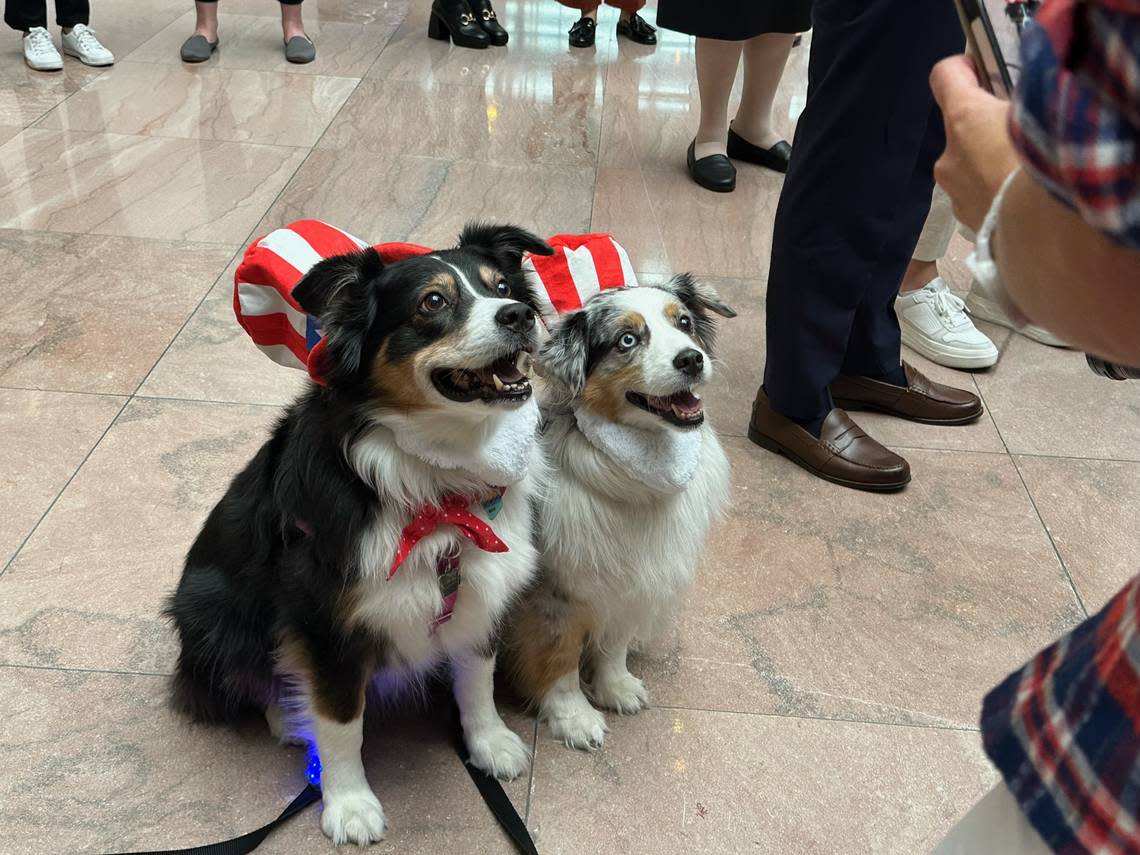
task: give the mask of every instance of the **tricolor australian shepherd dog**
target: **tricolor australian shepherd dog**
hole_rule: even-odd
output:
[[[682,275],[665,286],[604,290],[576,313],[565,316],[539,354],[537,366],[544,380],[544,427],[540,438],[548,463],[540,495],[540,579],[511,615],[507,651],[513,681],[539,710],[555,736],[571,746],[588,749],[601,746],[606,728],[604,716],[591,704],[623,713],[635,713],[648,703],[645,686],[626,669],[630,645],[650,638],[666,626],[691,584],[711,524],[726,505],[729,487],[729,465],[695,390],[712,379],[713,315],[735,316],[711,288]]]
[[[519,265],[524,252],[550,254],[548,245],[516,227],[466,227],[456,248],[385,265],[373,248],[319,262],[294,289],[293,297],[318,320],[325,338],[321,385],[314,385],[287,409],[270,438],[214,507],[187,556],[183,577],[167,608],[182,645],[172,688],[174,705],[197,720],[226,721],[256,709],[279,736],[301,735],[314,741],[323,769],[323,831],[335,842],[371,843],[383,837],[387,822],[361,765],[362,717],[367,686],[392,691],[442,665],[450,665],[465,738],[474,765],[503,778],[516,777],[529,766],[528,748],[502,721],[493,702],[496,627],[512,600],[531,582],[536,562],[531,501],[539,451],[535,438],[539,415],[526,370],[537,344],[536,303]]]

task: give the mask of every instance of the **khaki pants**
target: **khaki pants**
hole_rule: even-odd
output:
[[[946,838],[933,851],[930,855],[1050,855],[1051,851],[1026,819],[1019,805],[1004,783],[1000,783],[971,808],[973,809],[950,830]]]

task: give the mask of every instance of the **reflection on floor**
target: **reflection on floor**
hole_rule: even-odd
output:
[[[864,416],[863,426],[910,458],[916,479],[902,495],[874,497],[827,486],[743,439],[749,401],[760,376],[765,278],[780,177],[743,165],[737,191],[727,197],[699,190],[683,173],[683,153],[697,122],[691,41],[665,32],[656,51],[615,42],[612,9],[603,9],[597,50],[571,53],[564,36],[575,14],[548,0],[500,1],[511,46],[474,53],[425,39],[427,0],[312,0],[305,11],[319,59],[308,67],[283,62],[275,3],[225,0],[220,52],[208,65],[184,67],[176,54],[193,21],[186,0],[100,0],[93,24],[120,59],[112,69],[36,74],[23,67],[15,34],[5,35],[0,56],[0,265],[6,280],[0,323],[0,631],[0,851],[27,853],[95,852],[189,845],[238,833],[263,822],[300,787],[303,759],[258,729],[240,734],[186,728],[163,709],[163,676],[172,668],[174,641],[157,612],[201,519],[301,381],[256,353],[235,326],[229,300],[234,260],[251,237],[301,216],[321,218],[369,239],[446,244],[468,217],[508,218],[544,233],[611,230],[628,249],[643,279],[688,269],[711,280],[741,313],[726,329],[719,382],[707,398],[734,465],[734,511],[711,539],[697,589],[675,631],[635,659],[655,705],[640,716],[613,721],[608,749],[596,755],[569,753],[519,711],[509,721],[535,745],[533,776],[508,788],[545,853],[920,853],[993,782],[974,727],[982,693],[1029,654],[1100,605],[1132,572],[1140,543],[1140,393],[1092,377],[1080,357],[991,330],[1004,353],[996,369],[973,377],[915,362],[938,378],[978,387],[989,415],[971,428],[938,429]],[[369,772],[393,826],[378,852],[503,852],[507,848],[440,734],[411,715],[374,721],[366,739]],[[327,852],[314,810],[274,836],[263,852]],[[795,50],[777,107],[788,135],[804,99],[808,46]],[[968,284],[958,243],[944,272],[957,289]]]

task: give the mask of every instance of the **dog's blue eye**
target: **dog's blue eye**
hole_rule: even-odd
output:
[[[440,293],[432,292],[425,296],[421,301],[419,308],[421,312],[429,314],[437,312],[447,306],[447,301]]]
[[[636,334],[629,332],[622,334],[618,341],[618,348],[623,351],[627,351],[635,346],[640,342],[640,338]]]
[[[500,281],[496,287],[497,292],[500,296],[509,297],[511,293],[510,285],[505,281]]]

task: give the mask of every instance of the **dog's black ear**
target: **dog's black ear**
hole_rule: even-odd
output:
[[[553,254],[554,250],[543,240],[530,232],[512,225],[499,225],[482,222],[467,223],[459,236],[459,247],[464,248],[471,248],[484,251],[496,259],[502,266],[517,267],[521,264],[523,254],[529,252],[537,255],[548,256]]]
[[[736,312],[723,302],[713,287],[696,280],[688,272],[675,276],[672,280],[662,287],[676,296],[692,315],[695,329],[695,336],[702,346],[711,353],[715,343],[716,323],[710,315],[711,312],[726,318],[736,317]]]
[[[317,319],[325,345],[319,372],[329,386],[343,385],[357,375],[361,367],[365,339],[376,317],[376,305],[369,286],[383,271],[383,262],[374,248],[369,247],[359,252],[332,257],[317,262],[293,289],[292,296],[305,311]]]
[[[577,311],[564,317],[553,330],[551,338],[540,349],[537,359],[537,367],[542,377],[556,384],[555,395],[570,401],[581,394],[585,386],[589,359],[589,323],[586,311]]]

